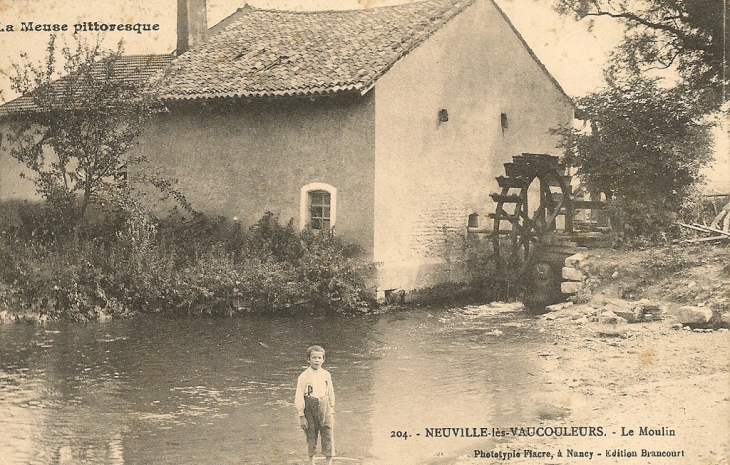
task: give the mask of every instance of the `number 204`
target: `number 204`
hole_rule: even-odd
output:
[[[406,431],[391,431],[390,437],[393,438],[401,438],[405,440],[406,439],[410,436],[409,435]]]

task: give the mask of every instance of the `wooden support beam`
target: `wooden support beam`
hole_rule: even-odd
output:
[[[718,229],[710,227],[706,227],[695,223],[693,226],[701,228],[707,232],[709,232],[724,235],[730,237],[730,232],[725,231]]]
[[[524,199],[518,195],[505,195],[493,193],[489,195],[495,202],[510,203],[522,203]]]
[[[721,236],[717,236],[701,238],[682,240],[681,243],[692,243],[707,242],[721,240],[730,240],[730,236],[726,236],[720,235]]]
[[[696,224],[690,225],[679,222],[678,224],[683,227],[694,230],[709,233],[720,234],[724,236],[730,237],[730,233],[721,230],[710,228],[705,227],[701,225]]]
[[[571,205],[573,209],[603,209],[607,206],[606,202],[600,201],[586,200],[582,200],[576,199],[571,201]]]

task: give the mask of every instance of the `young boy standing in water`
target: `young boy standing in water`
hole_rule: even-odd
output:
[[[309,366],[298,378],[294,404],[299,414],[300,424],[306,435],[310,464],[314,464],[318,435],[321,435],[322,452],[327,460],[327,465],[332,465],[334,453],[335,455],[333,433],[335,396],[330,373],[321,367],[325,357],[325,350],[320,346],[315,345],[307,348],[307,357]]]

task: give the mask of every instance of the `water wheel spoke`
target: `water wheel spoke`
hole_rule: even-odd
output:
[[[560,200],[557,204],[550,215],[548,219],[547,225],[553,225],[553,230],[554,228],[554,223],[557,217],[561,212],[561,208],[562,209],[564,205],[564,201]]]
[[[547,225],[551,223],[546,221],[546,217],[548,213],[548,208],[550,204],[549,200],[551,197],[549,182],[545,181],[547,180],[539,177],[540,199],[540,204],[538,210],[537,218],[543,223]]]
[[[527,238],[533,240],[534,243],[540,234],[540,230],[537,224],[533,220],[528,218],[521,226],[521,230],[523,235]]]

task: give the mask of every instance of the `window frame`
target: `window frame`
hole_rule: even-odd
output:
[[[327,192],[330,196],[330,229],[335,227],[337,219],[337,190],[335,187],[325,183],[317,182],[313,183],[310,183],[302,187],[300,191],[300,219],[299,223],[300,231],[311,225],[311,212],[310,208],[311,202],[311,198],[310,194],[313,192],[320,191]]]

